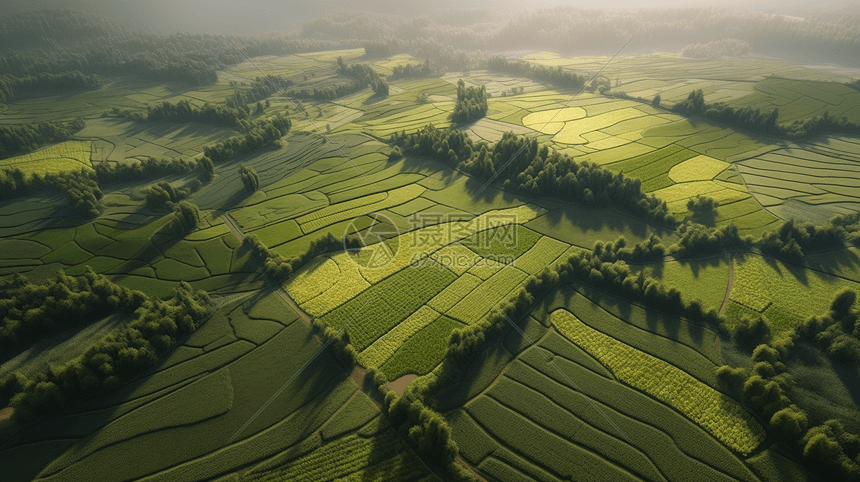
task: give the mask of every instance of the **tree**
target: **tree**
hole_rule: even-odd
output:
[[[687,203],[687,208],[696,216],[704,218],[713,218],[716,214],[716,210],[719,206],[719,202],[709,197],[699,194],[694,197],[689,199]]]
[[[239,170],[240,177],[246,189],[251,191],[255,191],[259,189],[260,183],[260,178],[257,172],[254,168],[240,165]]]
[[[661,94],[656,94],[653,99],[651,103],[652,106],[659,109],[662,98],[661,100]]]

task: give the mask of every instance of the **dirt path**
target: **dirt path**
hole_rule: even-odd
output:
[[[226,225],[240,241],[244,240],[245,236],[241,229],[235,221],[229,215],[225,213],[220,216]]]
[[[727,286],[725,295],[722,303],[717,313],[723,313],[724,309],[728,302],[733,288],[734,271],[733,254],[729,255],[728,263],[729,269]],[[716,348],[718,356],[722,357],[721,356],[720,349],[720,341],[719,334],[717,334],[714,341]]]
[[[729,300],[733,285],[734,272],[733,265],[733,255],[730,254],[728,262],[729,269],[728,280],[726,291],[724,299],[719,309],[719,313],[722,313]]]

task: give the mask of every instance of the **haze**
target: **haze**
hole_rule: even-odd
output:
[[[704,1],[652,0],[645,2],[630,0],[546,0],[524,3],[511,0],[438,0],[431,2],[412,0],[400,1],[388,0],[356,1],[334,0],[302,0],[283,2],[268,0],[156,0],[145,2],[98,0],[37,0],[4,7],[6,14],[31,9],[54,8],[70,8],[90,12],[133,28],[157,33],[188,32],[234,34],[252,34],[293,30],[299,28],[307,20],[335,12],[352,11],[364,11],[393,14],[403,16],[426,16],[431,18],[452,10],[479,10],[468,16],[474,20],[491,20],[500,17],[548,7],[567,6],[581,8],[614,9],[665,8],[689,7],[757,11],[787,15],[819,15],[823,13],[839,14],[857,12],[856,4],[845,0],[827,0],[815,2],[813,7],[804,0],[775,1],[771,0],[744,1],[737,0]]]

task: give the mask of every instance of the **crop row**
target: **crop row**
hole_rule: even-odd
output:
[[[303,304],[324,292],[339,280],[340,270],[337,263],[328,257],[319,257],[307,265],[307,268],[302,270],[298,273],[290,278],[285,287],[288,292],[296,303]]]
[[[623,480],[636,480],[636,478],[603,459],[560,436],[551,433],[537,426],[519,414],[488,397],[479,397],[468,404],[466,408],[469,414],[488,432],[499,440],[503,441],[508,448],[528,460],[541,465],[554,474],[564,479]]]
[[[743,463],[728,449],[688,419],[676,411],[635,389],[603,375],[594,368],[556,356],[551,365],[533,349],[521,354],[521,361],[510,364],[505,373],[506,377],[545,396],[583,421],[614,435],[621,431],[634,442],[636,447],[646,452],[667,476],[675,474],[674,479],[686,480],[691,474],[704,480],[755,480]],[[571,342],[559,335],[559,342],[575,347]],[[599,404],[600,411],[595,409],[592,403]],[[577,391],[570,385],[575,380]]]
[[[348,331],[352,343],[357,350],[361,351],[414,312],[437,294],[456,278],[451,271],[432,264],[404,269],[381,282],[374,285],[345,304],[325,315],[321,320],[325,325],[337,328],[350,324]]]
[[[353,201],[346,201],[335,206],[330,206],[333,210],[332,214],[303,221],[299,218],[299,223],[303,233],[307,234],[332,224],[354,218],[370,212],[375,212],[407,202],[420,196],[425,190],[421,185],[413,184],[387,192],[388,196],[384,199],[372,203],[350,207],[341,205],[353,203]],[[317,213],[315,213],[306,216],[313,216]]]
[[[675,408],[705,429],[726,445],[740,453],[749,454],[764,440],[764,429],[737,402],[694,378],[685,372],[663,361],[620,342],[589,327],[565,310],[556,310],[551,315],[551,321],[563,335],[594,356],[605,365],[622,381],[646,392]]]
[[[691,181],[710,180],[729,167],[728,163],[706,156],[700,155],[684,161],[676,165],[670,169],[668,175],[671,180],[677,183]]]
[[[337,264],[340,273],[333,285],[317,296],[300,305],[302,309],[316,317],[322,316],[352,299],[369,288],[370,284],[363,278],[356,263],[350,257],[349,253],[344,252],[333,255],[329,258]],[[296,279],[308,272],[305,281],[318,285],[324,285],[327,281],[326,272],[319,270],[312,270],[307,266],[292,278]],[[286,288],[289,295],[293,295],[300,284],[289,282]]]
[[[509,224],[481,231],[461,241],[462,245],[483,256],[498,260],[504,257],[517,258],[530,249],[542,237],[538,233],[519,224]]]
[[[419,459],[404,444],[397,434],[391,429],[369,440],[356,435],[345,437],[324,445],[310,453],[291,462],[282,468],[263,473],[250,472],[243,479],[258,481],[276,480],[281,481],[293,480],[312,481],[332,481],[353,474],[360,480],[366,480],[360,476],[363,472],[379,464],[392,474],[408,477],[418,476],[425,470]]]
[[[526,279],[527,275],[518,269],[511,266],[506,266],[475,288],[447,312],[453,317],[470,324],[477,322],[495,305]]]
[[[410,373],[421,375],[428,373],[442,361],[448,348],[448,339],[452,330],[463,326],[462,324],[447,317],[443,316],[413,335],[382,365],[381,369],[389,379],[393,380],[403,375]]]
[[[468,273],[464,273],[432,299],[428,303],[427,305],[441,313],[445,313],[474,290],[477,286],[481,284],[482,280]]]
[[[570,246],[551,237],[545,236],[540,238],[534,246],[515,260],[515,266],[529,274],[536,274],[547,267],[565,251]]]
[[[764,311],[771,302],[762,270],[763,259],[759,257],[750,257],[742,263],[736,260],[734,262],[735,265],[732,292],[731,290],[730,299],[748,308],[760,313]]]
[[[519,413],[537,425],[555,433],[570,441],[593,451],[647,480],[662,480],[662,476],[652,463],[633,442],[625,443],[625,435],[612,427],[602,430],[571,416],[569,412],[555,404],[541,394],[509,379],[503,378],[489,390],[488,396],[503,405]]]
[[[298,223],[303,224],[307,223],[311,221],[333,215],[356,208],[382,202],[389,196],[389,192],[381,192],[342,202],[332,205],[326,207],[301,216],[295,219]]]
[[[420,330],[434,322],[441,315],[427,306],[423,306],[401,323],[375,341],[361,353],[359,358],[363,366],[367,368],[378,368],[387,360],[411,337]]]
[[[339,438],[343,435],[364,425],[372,419],[379,415],[379,411],[370,399],[361,392],[356,392],[355,396],[336,414],[334,418],[321,429],[320,432],[323,438],[328,441]]]

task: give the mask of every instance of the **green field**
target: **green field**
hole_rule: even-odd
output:
[[[533,75],[496,72],[478,55],[425,76],[395,78],[396,66],[424,64],[424,54],[374,53],[349,42],[345,50],[293,46],[275,55],[261,43],[251,61],[227,60],[205,85],[104,74],[99,89],[17,96],[0,108],[0,127],[84,119],[86,126],[64,140],[0,161],[0,170],[23,172],[20,183],[63,172],[134,166],[150,157],[170,161],[198,159],[209,146],[250,132],[249,123],[284,116],[293,124],[283,138],[216,163],[210,176],[196,168],[145,172],[99,184],[96,215],[87,219],[69,210],[69,195],[51,186],[0,198],[0,401],[15,377],[68,376],[59,395],[34,382],[39,396],[55,396],[55,410],[29,418],[21,397],[0,403],[0,476],[5,481],[449,480],[452,468],[439,462],[436,450],[452,440],[460,450],[452,463],[468,477],[490,481],[645,480],[818,480],[801,445],[780,442],[782,436],[756,398],[728,385],[715,371],[726,364],[762,376],[810,414],[809,428],[833,417],[855,432],[857,364],[829,357],[831,333],[802,341],[795,334],[811,316],[829,316],[834,295],[845,287],[860,293],[860,253],[846,234],[843,245],[804,248],[799,258],[768,251],[758,239],[790,220],[823,226],[835,215],[860,211],[860,138],[842,132],[789,141],[670,110],[700,88],[707,102],[780,111],[781,125],[828,112],[860,123],[860,91],[845,85],[846,75],[770,58],[687,59],[674,54],[622,55],[611,61],[609,93],[559,86]],[[44,322],[23,296],[11,298],[23,275],[38,286],[59,272],[82,281],[90,269],[117,286],[139,291],[151,304],[170,299],[185,283],[210,295],[205,321],[185,337],[163,339],[158,353],[132,347],[112,353],[104,364],[78,367],[78,379],[59,368],[125,335],[133,344],[170,324],[171,306],[130,336],[124,330],[137,308],[115,296],[104,307],[61,304],[68,288],[32,289],[45,306],[82,310],[72,321]],[[165,101],[236,110],[235,99],[265,89],[258,69],[281,80],[287,98],[270,89],[238,124],[135,120],[110,114],[114,107],[140,113]],[[388,142],[392,133],[413,133],[431,124],[438,129],[459,129],[477,152],[515,134],[536,142],[515,164],[491,158],[493,171],[484,176],[457,160],[459,146],[420,137],[400,152]],[[557,73],[597,73],[611,57],[530,51],[519,58]],[[459,79],[490,94],[486,116],[469,124],[452,125]],[[362,86],[327,98],[321,92],[352,82],[337,66],[337,60],[368,65],[388,85],[388,96]],[[574,166],[557,192],[544,188],[553,171],[529,164],[540,149],[569,156],[552,169]],[[181,231],[173,207],[182,197],[199,208],[197,223]],[[713,230],[732,224],[750,241],[716,248]],[[765,319],[769,335],[747,347],[742,318]],[[700,250],[678,251],[689,222],[703,224]],[[752,352],[758,342],[772,344],[781,358],[763,367]],[[110,377],[114,366],[152,356],[152,363],[130,375]],[[598,189],[575,198],[582,186],[625,186],[625,204]],[[694,213],[687,203],[701,194],[720,203],[711,214]],[[176,190],[170,204],[153,202],[157,182]],[[649,201],[674,220],[644,215]],[[626,257],[602,250],[611,242],[629,248]],[[642,254],[649,244],[662,244],[664,251]],[[399,388],[380,395],[376,383]],[[840,442],[853,458],[856,442]],[[394,401],[422,402],[399,408]]]

